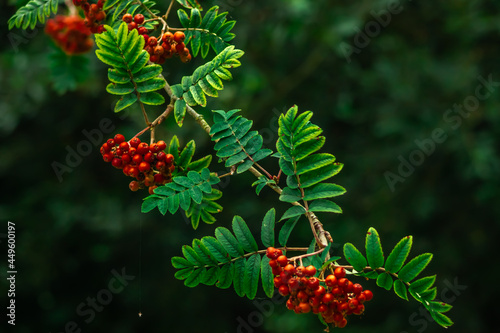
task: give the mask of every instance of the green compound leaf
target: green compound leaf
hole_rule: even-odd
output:
[[[281,201],[293,203],[300,200],[311,201],[308,205],[308,211],[315,212],[321,212],[342,213],[341,208],[333,202],[326,199],[344,194],[345,189],[335,184],[320,184],[324,181],[337,174],[342,169],[342,164],[336,163],[333,155],[325,153],[317,153],[325,143],[325,137],[321,136],[322,131],[320,127],[311,123],[312,112],[308,111],[298,114],[298,106],[293,106],[284,114],[280,115],[278,122],[278,139],[276,145],[279,155],[279,164],[282,172],[287,176],[286,180],[287,186],[283,190],[280,197]],[[299,209],[295,208],[291,212],[297,213]]]
[[[393,281],[391,276],[387,273],[381,273],[383,274],[379,274],[376,281],[377,285],[387,290],[390,290],[392,287]]]
[[[368,264],[374,269],[384,266],[384,257],[379,235],[375,228],[370,227],[367,233],[365,246],[366,250],[366,255],[368,260]]]
[[[165,101],[163,96],[157,92],[167,84],[161,76],[162,67],[156,64],[148,65],[149,55],[144,49],[144,38],[138,34],[136,29],[129,31],[126,23],[122,22],[115,30],[109,26],[105,26],[105,32],[95,35],[97,47],[96,55],[102,62],[114,68],[108,70],[108,77],[111,82],[107,87],[107,91],[112,94],[120,95],[121,97],[115,106],[115,112],[121,111],[129,107],[138,101],[141,103],[149,105],[162,105]]]
[[[418,256],[413,259],[404,266],[399,272],[398,276],[401,280],[405,282],[409,282],[422,272],[431,260],[433,255],[430,253],[426,253]]]
[[[292,206],[294,207],[290,207],[283,215],[280,219],[280,221],[282,220],[291,218],[299,216],[306,213],[306,211],[304,207],[300,206]]]
[[[14,27],[21,28],[25,31],[28,27],[33,30],[38,22],[45,23],[46,18],[53,14],[57,13],[59,0],[31,0],[24,6],[18,9],[14,15],[8,20],[8,29],[10,30]]]
[[[363,272],[363,270],[367,265],[367,261],[363,255],[361,253],[354,245],[350,243],[346,243],[344,246],[343,250],[345,258],[353,267],[357,272]]]
[[[237,295],[241,297],[245,296],[246,291],[245,280],[245,276],[246,262],[245,258],[239,258],[234,262],[233,267],[233,286]]]
[[[450,326],[453,325],[453,321],[448,317],[442,313],[433,311],[431,314],[432,318],[440,325],[445,328]]]
[[[272,270],[269,264],[270,259],[266,256],[265,255],[262,257],[261,264],[261,274],[262,286],[265,293],[269,298],[273,298],[274,288],[274,277],[272,273]]]
[[[246,171],[253,166],[254,163],[272,154],[272,151],[268,149],[262,149],[263,139],[261,135],[256,131],[250,131],[253,122],[239,115],[240,110],[236,109],[227,112],[220,110],[213,111],[214,124],[211,128],[210,134],[212,137],[212,141],[216,142],[214,148],[217,152],[216,155],[225,160],[225,167],[231,167],[238,164],[237,173]]]
[[[178,15],[181,23],[185,29],[186,38],[185,45],[191,44],[192,53],[195,58],[200,53],[202,58],[206,58],[211,47],[217,55],[228,46],[231,44],[227,43],[236,36],[229,31],[234,27],[235,21],[226,21],[227,12],[218,14],[219,6],[212,6],[205,14],[202,19],[199,8],[192,8],[190,17],[183,9],[178,9]]]
[[[233,266],[232,264],[228,264],[223,266],[222,266],[219,272],[218,279],[216,283],[217,288],[226,289],[230,287],[233,281]]]
[[[394,291],[396,294],[396,295],[405,300],[408,301],[407,290],[405,283],[398,279],[394,281]]]
[[[199,284],[200,284],[203,279],[204,274],[206,273],[206,269],[204,267],[196,269],[185,279],[184,284],[188,287],[195,287]]]
[[[409,289],[415,293],[419,293],[420,294],[428,290],[434,284],[436,279],[436,275],[432,275],[432,276],[423,277],[423,278],[413,281],[410,285]]]
[[[274,247],[275,239],[274,241],[275,215],[275,209],[273,208],[268,211],[264,217],[262,224],[261,231],[261,238],[262,242],[265,247]]]
[[[201,239],[201,240],[204,245],[209,251],[212,257],[216,260],[221,263],[226,263],[230,262],[231,258],[227,252],[221,244],[217,239],[211,236],[206,236]]]
[[[281,228],[279,234],[278,238],[279,242],[280,245],[285,246],[292,231],[295,226],[300,218],[300,214],[298,216],[291,218],[288,219]]]
[[[171,260],[172,266],[177,269],[181,269],[193,267],[194,265],[186,259],[182,257],[173,256]]]
[[[244,253],[243,248],[232,233],[227,229],[223,227],[218,227],[215,231],[216,238],[224,248],[226,252],[234,258],[241,257]]]
[[[258,250],[258,246],[253,236],[244,220],[239,216],[234,216],[232,223],[232,227],[237,239],[239,243],[245,251],[250,252],[254,252]]]
[[[206,106],[207,99],[205,95],[214,96],[217,90],[222,90],[222,84],[219,79],[231,80],[232,76],[227,68],[235,68],[240,66],[239,58],[245,53],[243,51],[235,49],[234,46],[228,46],[223,50],[212,60],[199,67],[194,71],[192,76],[187,76],[183,77],[180,84],[172,86],[172,90],[177,97],[185,100],[186,104],[190,106],[198,106],[196,105]],[[214,80],[214,77],[219,78]]]
[[[260,273],[261,263],[261,256],[258,254],[254,254],[248,258],[246,262],[244,282],[245,288],[245,292],[246,296],[250,299],[254,299],[256,295],[258,289],[258,285]]]
[[[393,273],[397,273],[401,268],[406,260],[408,256],[412,246],[412,236],[406,236],[398,242],[387,258],[385,266],[386,270]]]
[[[221,180],[206,168],[199,171],[187,171],[185,176],[178,173],[172,178],[172,182],[156,188],[154,194],[149,196],[144,199],[141,209],[142,212],[148,212],[157,207],[164,216],[168,212],[174,215],[179,208],[185,210],[187,217],[191,219],[191,222],[194,229],[198,227],[200,220],[209,224],[214,223],[215,219],[212,214],[218,213],[222,210],[222,206],[214,202],[222,197],[222,192],[211,186],[216,184]],[[180,156],[177,151],[178,161],[177,165],[189,164],[194,150],[194,141],[193,144],[186,146]],[[170,145],[170,150],[175,150],[178,145],[178,140],[173,138]],[[174,156],[174,162],[176,157]]]

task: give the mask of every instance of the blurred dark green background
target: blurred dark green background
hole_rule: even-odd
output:
[[[301,111],[314,110],[313,122],[323,127],[327,141],[324,151],[333,153],[346,167],[334,180],[348,190],[338,201],[345,214],[320,216],[336,242],[336,251],[348,240],[361,248],[367,227],[376,227],[388,252],[403,235],[414,235],[413,255],[429,251],[436,255],[425,272],[438,275],[439,296],[455,306],[449,314],[455,323],[449,332],[491,332],[495,327],[498,263],[494,258],[498,254],[500,162],[499,155],[500,113],[500,86],[493,84],[478,91],[490,96],[474,100],[480,77],[500,82],[500,4],[492,1],[308,1],[304,0],[258,1],[227,0],[217,1],[236,21],[234,45],[246,52],[242,67],[234,71],[234,80],[202,113],[208,116],[211,109],[241,108],[261,132],[268,147],[274,147],[277,115],[296,103]],[[128,138],[143,128],[138,110],[118,115],[111,112],[115,98],[105,92],[107,70],[91,53],[87,56],[89,72],[76,90],[60,94],[55,91],[48,56],[54,50],[42,27],[24,34],[18,29],[7,32],[6,21],[24,1],[9,0],[1,6],[2,41],[0,57],[0,167],[2,190],[0,204],[1,236],[5,236],[7,221],[16,222],[17,252],[16,327],[8,327],[6,332],[64,332],[68,322],[75,322],[83,332],[320,332],[322,327],[314,316],[289,313],[282,304],[263,312],[255,302],[240,298],[232,291],[203,286],[190,289],[174,279],[169,257],[180,254],[180,246],[205,235],[212,235],[216,226],[228,226],[235,213],[257,228],[266,210],[275,205],[280,215],[288,206],[278,202],[275,194],[266,188],[258,198],[250,187],[252,175],[237,175],[224,183],[223,209],[216,225],[203,225],[194,232],[180,214],[162,217],[159,213],[139,214],[143,194],[128,191],[129,179],[102,161],[97,147],[59,181],[52,167],[53,161],[64,163],[68,147],[75,149],[85,137],[82,131],[98,129],[101,119],[108,118],[116,129],[105,137],[121,132]],[[362,318],[352,318],[345,332],[443,332],[437,324],[427,321],[415,301],[405,302],[369,281],[364,284],[376,292]],[[122,272],[136,277],[90,320],[89,314],[77,314],[80,304],[105,293],[114,271]],[[177,133],[183,144],[194,137],[200,158],[213,147],[203,132],[188,118],[181,130],[170,119],[162,125],[159,135],[167,140]],[[166,78],[173,84],[201,63],[198,59],[187,66],[174,59],[165,65]],[[401,161],[413,158],[419,166],[391,187],[385,178],[388,171],[396,175]],[[429,140],[436,128],[446,135],[444,142],[436,143],[432,154],[420,153],[416,141]],[[1,237],[1,306],[6,309],[6,239]],[[307,245],[310,239],[305,222],[292,236],[293,245]],[[452,109],[465,102],[472,111],[459,114]],[[223,167],[214,160],[211,170],[222,171]],[[165,10],[169,2],[162,0],[158,7]],[[275,163],[268,163],[269,170],[277,171]],[[161,108],[151,109],[151,115],[161,113]],[[266,302],[262,292],[256,302]],[[242,320],[255,326],[242,326]]]

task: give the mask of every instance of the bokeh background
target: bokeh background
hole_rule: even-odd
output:
[[[324,151],[332,153],[346,166],[334,181],[347,189],[347,193],[336,200],[345,213],[320,216],[335,240],[335,252],[348,240],[361,248],[368,226],[378,229],[387,252],[403,235],[414,235],[413,255],[428,251],[436,254],[425,273],[436,274],[440,296],[455,306],[449,314],[455,323],[450,332],[490,332],[497,327],[495,318],[498,266],[500,160],[499,155],[500,114],[500,84],[489,84],[490,95],[461,116],[452,107],[474,99],[480,77],[500,82],[500,3],[485,0],[425,1],[312,1],[300,0],[256,1],[201,1],[207,5],[216,2],[236,20],[234,45],[246,52],[242,67],[234,71],[234,81],[227,83],[220,97],[200,111],[208,117],[211,109],[240,108],[261,132],[268,147],[273,148],[276,138],[277,115],[296,103],[301,111],[314,110],[313,122],[322,126],[327,139]],[[246,174],[233,177],[224,183],[223,210],[215,225],[201,225],[195,232],[181,215],[140,214],[140,205],[145,193],[132,193],[128,188],[129,179],[102,161],[97,147],[59,181],[53,169],[52,162],[66,163],[67,147],[74,148],[86,138],[82,131],[99,129],[100,120],[108,118],[115,128],[106,138],[120,132],[130,137],[143,128],[138,110],[116,115],[111,111],[115,98],[106,93],[106,67],[97,61],[93,52],[77,60],[82,64],[78,85],[72,86],[62,69],[54,71],[49,55],[56,52],[40,25],[35,31],[7,30],[6,21],[25,0],[9,0],[1,3],[0,88],[1,255],[0,276],[2,308],[6,308],[6,221],[16,222],[17,304],[16,327],[8,326],[6,332],[116,332],[320,332],[322,327],[314,316],[289,313],[283,305],[266,303],[262,292],[255,302],[238,297],[233,291],[201,286],[191,289],[174,279],[170,259],[195,237],[212,235],[216,226],[228,226],[234,214],[241,215],[256,231],[265,212],[274,205],[280,215],[286,208],[270,190],[264,190],[258,198],[250,187],[254,179]],[[363,284],[376,292],[362,318],[352,318],[345,332],[443,332],[437,324],[428,321],[415,301],[407,302],[367,281]],[[115,269],[135,278],[88,322],[89,315],[78,315],[77,308],[107,288]],[[437,128],[447,136],[415,169],[390,187],[386,177],[388,171],[397,175],[400,160],[419,155],[416,140],[428,140]],[[158,132],[165,141],[178,134],[182,144],[195,138],[199,157],[211,152],[212,143],[189,118],[180,130],[170,118]],[[166,78],[173,84],[202,63],[197,59],[187,66],[174,59],[165,65]],[[305,222],[292,236],[293,245],[307,245],[310,241]],[[219,172],[224,168],[214,159],[211,169]],[[169,2],[159,1],[158,8],[165,10]],[[163,110],[152,108],[149,112],[157,115]],[[276,165],[271,161],[267,166],[276,172]]]

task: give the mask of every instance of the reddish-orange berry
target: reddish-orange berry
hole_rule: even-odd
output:
[[[320,284],[320,283],[319,279],[315,277],[310,277],[308,281],[308,287],[312,290],[314,291],[319,288]]]
[[[305,268],[305,275],[308,276],[312,277],[313,276],[316,274],[316,268],[312,265],[310,265]]]
[[[184,42],[185,38],[185,34],[183,32],[179,31],[178,31],[173,35],[173,39],[175,42],[180,44],[180,43]]]
[[[168,43],[170,43],[173,39],[174,35],[170,32],[167,32],[162,35],[162,41]]]
[[[357,283],[353,285],[353,291],[352,291],[355,295],[359,295],[363,290],[363,286],[362,288],[361,284]]]
[[[328,287],[332,287],[337,285],[337,278],[332,273],[325,278],[325,283]]]
[[[167,146],[168,145],[164,142],[166,141],[161,140],[157,142],[157,144],[159,151],[165,150]]]
[[[135,29],[137,29],[137,24],[134,22],[130,22],[132,23],[128,23],[128,30],[131,31]]]
[[[332,302],[333,302],[334,298],[332,294],[331,293],[327,293],[323,295],[322,301],[324,304],[328,304]]]
[[[150,170],[150,164],[147,162],[141,162],[138,167],[139,171],[142,172],[146,172]]]
[[[168,164],[172,164],[174,161],[174,156],[171,154],[166,154],[165,157],[165,163]],[[273,254],[273,258],[271,259],[277,259],[282,253],[282,251],[278,249],[273,249],[276,251]]]
[[[337,267],[336,269],[335,267],[334,274],[337,279],[344,278],[346,276],[346,272],[344,268],[342,267]]]
[[[134,22],[138,24],[139,25],[143,23],[145,18],[143,14],[136,14],[134,17]]]
[[[281,285],[279,288],[279,292],[282,296],[286,296],[290,294],[290,291],[288,286],[286,285]]]
[[[278,257],[276,261],[277,261],[277,262],[280,266],[285,267],[288,263],[288,258],[284,255],[282,255]]]
[[[373,295],[372,291],[368,290],[365,290],[361,293],[363,293],[366,299],[366,301],[370,301],[373,297]]]
[[[141,142],[140,138],[134,137],[129,141],[130,146],[135,148],[139,147],[138,146]]]
[[[296,273],[296,269],[295,268],[292,264],[288,264],[284,267],[284,271],[287,275],[291,276],[295,274]]]
[[[341,321],[337,323],[336,324],[337,327],[340,328],[344,328],[347,324],[347,319],[345,318],[343,318],[342,321]]]
[[[129,185],[130,190],[133,191],[137,191],[140,187],[140,186],[139,182],[135,181],[131,181]]]
[[[321,296],[325,294],[326,293],[326,289],[322,286],[321,285],[315,290],[314,291],[315,296]]]
[[[307,313],[311,311],[311,306],[306,302],[302,302],[295,308],[298,308],[298,312],[301,313]]]
[[[152,46],[150,47],[155,47],[158,43],[157,38],[153,36],[149,37],[148,41],[148,45]]]
[[[122,20],[126,23],[131,23],[133,20],[133,16],[131,14],[127,13],[123,15]]]

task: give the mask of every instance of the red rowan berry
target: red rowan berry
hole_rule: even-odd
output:
[[[332,294],[331,293],[327,293],[325,294],[324,294],[322,298],[322,302],[325,304],[329,304],[329,303],[333,302],[334,298]]]
[[[314,291],[319,288],[320,284],[320,283],[319,279],[315,277],[310,277],[308,281],[308,287],[312,290]]]
[[[305,267],[303,266],[298,266],[297,268],[296,266],[295,272],[296,270],[296,275],[299,277],[303,277],[305,274]]]
[[[132,158],[131,157],[129,154],[124,154],[123,156],[122,154],[122,158],[121,156],[124,165],[128,164],[130,163]]]
[[[310,265],[305,268],[305,275],[308,276],[312,277],[313,276],[316,274],[316,268],[312,265]]]
[[[154,175],[154,182],[159,184],[163,184],[164,180],[164,178],[162,174],[157,173],[157,174]]]
[[[159,186],[150,186],[148,190],[149,194],[152,195],[154,194],[154,190]]]
[[[148,41],[148,45],[150,45],[152,47],[156,46],[158,42],[156,37],[152,36],[150,37],[149,37]]]
[[[359,304],[356,309],[353,310],[353,313],[357,315],[359,315],[363,313],[365,308],[366,307],[362,304]]]
[[[145,155],[143,154],[145,154],[149,152],[149,145],[145,142],[141,142],[137,147],[137,153]]]
[[[338,285],[339,287],[345,289],[343,288],[347,287],[349,280],[346,278],[341,278],[339,279],[338,280]]]
[[[159,162],[156,162],[155,167],[158,171],[163,171],[166,165],[165,162],[161,161],[157,161]]]
[[[140,154],[135,154],[134,156],[133,154],[132,160],[135,164],[139,165],[143,160],[143,156]]]
[[[348,307],[352,310],[356,309],[358,307],[359,303],[359,301],[357,299],[353,298],[348,301]]]
[[[137,29],[137,24],[134,22],[130,22],[132,23],[128,23],[128,30],[131,31],[135,29]]]
[[[116,134],[114,137],[114,141],[116,145],[118,145],[125,141],[125,137],[121,134]]]
[[[366,296],[362,293],[361,293],[356,297],[360,303],[364,303],[366,300]]]
[[[321,285],[315,290],[314,291],[315,296],[321,296],[325,294],[326,293],[326,289],[322,286]]]
[[[290,289],[290,291],[294,291],[298,290],[299,286],[299,282],[296,277],[291,277],[288,282],[288,286]]]
[[[284,255],[282,255],[278,257],[276,261],[277,261],[277,262],[280,266],[285,267],[288,263],[288,258]]]
[[[166,142],[162,140],[158,141],[157,143],[159,150],[160,151],[165,150],[167,146]]]
[[[292,264],[288,264],[284,267],[284,271],[287,275],[291,276],[295,274],[296,273],[296,269],[295,268]]]
[[[142,172],[146,172],[150,170],[150,164],[147,162],[141,162],[138,167],[139,171]]]
[[[102,11],[100,11],[95,14],[95,19],[98,21],[103,21],[106,17],[106,13]]]
[[[287,284],[288,284],[289,281],[292,276],[287,274],[283,271],[281,271],[279,275],[281,279],[282,283]]]
[[[140,27],[137,29],[139,34],[144,36],[145,35],[148,33],[148,29],[147,28],[142,26],[143,27]],[[149,36],[148,37],[149,39]]]
[[[106,152],[110,152],[112,147],[106,142],[100,147]]]
[[[300,290],[297,294],[297,296],[296,296],[299,301],[304,302],[308,301],[309,297],[303,290]]]
[[[337,267],[336,269],[335,267],[334,274],[337,279],[344,278],[346,276],[346,272],[344,268],[342,267]]]
[[[286,296],[290,294],[290,291],[288,286],[286,285],[281,285],[279,288],[279,292],[282,296]]]
[[[173,40],[174,36],[171,32],[167,32],[162,35],[162,41],[168,43],[169,43]]]
[[[135,148],[139,147],[138,146],[141,142],[141,140],[137,137],[133,137],[129,142],[130,146]]]
[[[310,303],[302,302],[297,306],[299,313],[307,313],[311,311],[311,306],[308,304]]]
[[[107,140],[107,144],[111,147],[113,147],[115,144],[114,140],[110,138],[110,139]]]
[[[183,63],[187,63],[191,61],[192,57],[189,53],[187,56],[181,56],[181,60]]]
[[[159,61],[159,57],[156,55],[151,55],[150,57],[150,61],[154,63],[157,63]]]
[[[111,153],[105,153],[103,156],[103,160],[106,162],[111,162],[114,157]]]
[[[185,48],[185,44],[183,43],[179,43],[175,45],[175,49],[177,53],[181,53],[184,49]]]
[[[327,312],[328,307],[324,304],[320,304],[318,308],[318,311],[321,313],[325,312],[326,310]]]
[[[122,20],[126,23],[131,23],[133,20],[133,18],[131,14],[127,13],[123,15]]]
[[[361,293],[363,293],[366,299],[366,301],[370,301],[373,297],[373,295],[372,291],[368,290],[365,290]]]
[[[277,259],[277,256],[276,258],[274,257],[275,255],[276,249],[273,247],[268,247],[266,251],[266,255],[269,259]]]
[[[363,290],[363,286],[362,288],[361,284],[357,283],[353,285],[353,292],[355,295],[359,295]]]
[[[275,275],[278,275],[279,277],[282,271],[283,270],[279,267],[276,267],[272,268],[272,270],[273,275],[277,276]]]
[[[116,157],[114,158],[113,158],[112,162],[112,166],[116,168],[121,168],[123,164],[122,159],[117,157]]]
[[[133,21],[139,25],[143,23],[145,18],[143,14],[136,14],[133,19],[135,20]]]
[[[179,31],[178,31],[173,35],[173,39],[175,42],[180,44],[180,43],[184,42],[185,38],[185,34],[183,32]]]
[[[154,159],[154,154],[150,152],[149,152],[144,155],[144,161],[150,163],[152,163]]]
[[[165,163],[170,164],[172,164],[174,161],[174,156],[171,154],[166,154],[165,157]],[[274,256],[276,257],[272,259],[277,259],[281,254],[282,256],[282,251],[278,249],[275,249]]]
[[[163,55],[164,51],[164,48],[162,46],[158,45],[154,48],[154,54],[158,55],[159,56]]]
[[[332,287],[337,285],[337,278],[332,273],[325,278],[325,283],[328,287]]]
[[[120,143],[119,144],[119,149],[120,149],[124,152],[130,151],[129,150],[130,147],[128,142],[122,142]],[[116,140],[115,138],[115,142],[116,144]]]
[[[336,323],[336,326],[339,328],[344,328],[347,324],[347,319],[345,318],[343,318],[342,321]]]
[[[129,187],[131,191],[137,191],[140,187],[140,186],[139,182],[135,181],[136,180],[130,182]]]

